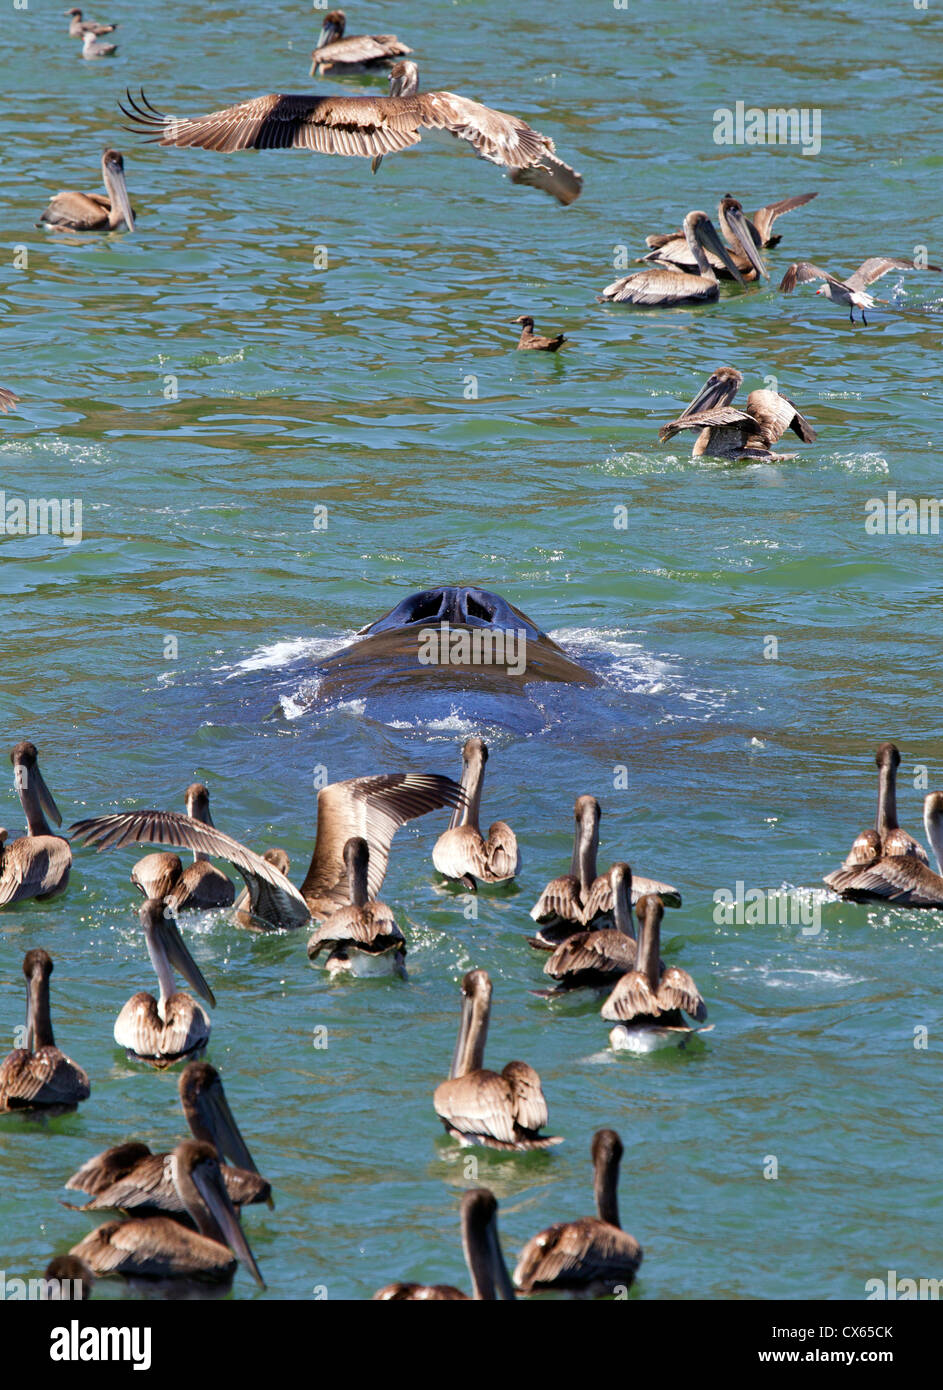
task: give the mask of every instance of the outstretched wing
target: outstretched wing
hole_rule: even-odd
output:
[[[689,429],[715,428],[739,425],[743,426],[745,430],[754,426],[755,422],[751,415],[732,406],[722,406],[683,415],[663,427],[658,434],[663,443],[681,431]]]
[[[699,1022],[705,1021],[707,1017],[706,1005],[691,976],[686,972],[676,967],[671,967],[665,971],[660,981],[657,996],[658,1007],[664,1012],[675,1010],[682,1010]]]
[[[601,1011],[602,1016],[605,1020],[627,1022],[639,1016],[658,1016],[661,1011],[657,997],[652,991],[646,976],[640,972],[632,971],[622,976],[603,1005]]]
[[[664,905],[672,907],[681,907],[682,901],[680,891],[668,884],[632,873],[631,901],[634,906],[642,896],[651,895],[659,897]],[[613,907],[612,886],[608,875],[600,875],[595,880],[588,895],[583,911],[583,919],[586,924],[593,922],[598,916],[612,913]]]
[[[771,390],[755,390],[748,395],[747,410],[758,426],[763,441],[768,445],[776,443],[787,429],[792,429],[805,443],[816,440],[816,432],[789,399]]]
[[[817,193],[807,193],[778,201],[760,208],[753,214],[751,219],[759,236],[761,246],[775,245],[781,239],[777,237],[772,242],[770,236],[773,224],[778,217],[807,203],[817,196]]]
[[[828,272],[808,262],[797,262],[789,266],[780,285],[780,290],[787,293],[791,292],[796,285],[822,279],[834,285],[842,286],[842,282]]]
[[[911,259],[873,257],[866,260],[846,281],[848,287],[857,290],[862,290],[892,270],[907,270],[924,269],[938,272],[940,268],[932,265],[917,267]]]
[[[0,388],[0,411],[5,413],[20,399],[15,393],[8,389],[4,388]]]

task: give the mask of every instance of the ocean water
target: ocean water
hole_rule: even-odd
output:
[[[810,259],[844,277],[869,255],[942,257],[940,13],[900,4],[705,6],[452,3],[349,6],[351,32],[395,32],[414,48],[425,87],[455,90],[526,118],[586,177],[582,198],[565,210],[461,149],[428,141],[370,173],[368,161],[161,149],[122,131],[116,101],[128,86],[175,114],[198,114],[265,91],[384,90],[382,81],[318,84],[306,75],[320,14],[301,3],[105,5],[93,17],[120,21],[114,62],[82,63],[56,3],[7,16],[0,210],[1,381],[23,399],[0,423],[0,485],[8,495],[82,499],[82,543],[51,537],[1,537],[4,737],[33,739],[65,821],[118,808],[181,805],[188,782],[208,782],[217,826],[259,849],[281,843],[300,874],[314,842],[317,781],[403,768],[459,774],[462,739],[477,731],[491,746],[483,814],[515,825],[525,863],[515,888],[480,894],[477,922],[437,883],[429,856],[445,819],[430,815],[399,832],[382,892],[409,936],[409,982],[333,981],[306,961],[303,933],[256,938],[214,913],[186,917],[183,930],[218,999],[208,1053],[277,1204],[244,1220],[267,1290],[238,1273],[234,1298],[363,1298],[394,1277],[467,1284],[457,1227],[466,1156],[445,1137],[430,1100],[452,1057],[463,971],[485,967],[495,983],[487,1061],[528,1060],[541,1074],[559,1147],[539,1156],[478,1155],[477,1181],[495,1190],[508,1262],[537,1229],[593,1209],[589,1139],[604,1124],[623,1136],[622,1219],[646,1250],[632,1298],[862,1298],[869,1277],[938,1275],[942,930],[935,914],[839,903],[820,885],[875,809],[874,747],[888,737],[901,745],[901,823],[919,831],[923,788],[943,786],[939,677],[940,536],[867,535],[869,499],[939,495],[941,277],[889,274],[866,329],[805,287],[786,297],[776,288],[791,259]],[[52,952],[56,1041],[90,1072],[92,1099],[54,1122],[0,1119],[0,1224],[6,1273],[28,1277],[85,1235],[93,1219],[60,1206],[63,1180],[89,1155],[132,1136],[166,1149],[183,1133],[174,1072],[155,1075],[127,1062],[110,1033],[123,1001],[153,981],[128,877],[135,853],[78,851],[67,894],[0,913],[0,1053],[23,1018],[22,954],[38,944]],[[691,971],[707,1001],[713,1031],[681,1053],[614,1057],[593,996],[548,1004],[527,935],[536,894],[569,861],[573,797],[589,791],[603,804],[601,865],[617,857],[682,888],[684,908],[665,914],[663,956]],[[316,662],[412,590],[467,580],[506,596],[602,678],[592,692],[532,688],[524,698],[309,699]],[[732,191],[748,208],[808,190],[818,199],[781,220],[768,283],[724,291],[718,306],[645,312],[595,302],[620,253]],[[750,390],[772,375],[819,432],[787,463],[745,465],[690,459],[690,435],[661,446],[657,433],[719,364],[740,367]],[[63,186],[96,190],[104,145],[124,151],[136,234],[80,235],[36,228],[47,198]],[[819,109],[822,150],[716,145],[713,112],[736,104]],[[821,928],[715,922],[715,891],[795,888],[821,912]],[[571,340],[557,356],[513,352],[521,312]],[[8,784],[0,819],[16,835],[23,819]]]

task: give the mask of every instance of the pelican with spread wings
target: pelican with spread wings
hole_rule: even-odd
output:
[[[697,396],[680,416],[662,428],[658,437],[665,442],[684,429],[699,431],[691,457],[711,456],[732,459],[779,461],[794,459],[797,455],[774,453],[772,447],[789,428],[804,442],[813,442],[817,436],[810,424],[789,399],[772,390],[755,390],[750,393],[744,409],[733,407],[732,402],[743,380],[742,373],[731,367],[722,367],[713,372]]]
[[[919,266],[912,260],[884,257],[870,257],[846,280],[839,280],[828,272],[809,262],[794,263],[788,269],[779,288],[786,293],[792,292],[796,285],[818,280],[824,282],[816,292],[836,303],[849,306],[849,320],[854,323],[853,312],[855,307],[859,308],[863,325],[868,326],[864,311],[874,307],[875,299],[866,292],[867,287],[892,270],[927,270],[939,272],[941,268],[933,265]]]

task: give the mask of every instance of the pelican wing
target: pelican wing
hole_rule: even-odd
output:
[[[78,844],[97,845],[99,851],[135,843],[168,844],[226,860],[240,873],[247,885],[254,915],[279,926],[300,927],[309,921],[310,915],[304,899],[287,877],[275,866],[216,828],[181,813],[151,810],[110,814],[79,821],[70,827],[69,834]]]
[[[68,190],[58,193],[50,202],[39,220],[51,226],[61,225],[78,230],[85,230],[97,228],[107,219],[111,208],[110,200],[100,195],[89,195],[75,190]]]
[[[862,290],[892,270],[912,270],[920,268],[939,272],[939,267],[929,265],[917,268],[912,260],[893,258],[874,257],[866,260],[845,282],[846,286],[854,290]]]
[[[707,1017],[706,1005],[691,976],[686,972],[676,967],[671,967],[665,971],[660,980],[657,995],[658,1005],[661,1011],[682,1010],[699,1022],[705,1021]]]
[[[583,185],[583,176],[556,156],[544,153],[539,163],[526,168],[512,167],[509,171],[509,178],[512,183],[538,188],[554,197],[562,204],[569,205],[579,196]]]
[[[548,1123],[548,1110],[538,1073],[528,1064],[518,1061],[511,1061],[503,1068],[502,1075],[508,1083],[512,1092],[516,1122],[522,1129],[536,1131]]]
[[[348,902],[347,875],[342,852],[348,839],[357,837],[365,839],[369,845],[368,892],[371,899],[378,895],[386,871],[392,839],[397,829],[412,819],[445,806],[454,807],[463,803],[461,787],[448,777],[432,774],[394,773],[357,778],[328,785],[319,792],[317,836],[312,859],[301,890],[306,899],[327,898],[342,906]]]
[[[155,1157],[148,1146],[140,1142],[130,1142],[111,1148],[87,1160],[64,1184],[66,1189],[83,1192],[91,1196],[95,1196],[109,1189],[114,1183],[123,1181],[139,1162]]]
[[[755,390],[748,395],[747,410],[758,426],[763,441],[770,446],[781,438],[786,429],[790,429],[807,443],[816,440],[816,432],[788,398],[769,390]]]
[[[530,1239],[521,1254],[514,1275],[514,1285],[524,1293],[540,1287],[557,1284],[563,1286],[595,1284],[600,1281],[631,1282],[642,1260],[643,1252],[634,1237],[619,1228],[593,1218],[586,1218],[578,1221],[555,1224]]]
[[[67,1188],[87,1192],[92,1199],[80,1209],[85,1210],[132,1210],[144,1206],[170,1213],[180,1212],[182,1205],[173,1181],[171,1154],[152,1154],[144,1144],[130,1143],[107,1151],[86,1163],[66,1184]]]
[[[497,881],[512,878],[520,871],[521,861],[517,839],[508,823],[496,821],[489,828],[487,843],[487,868],[489,876]]]
[[[583,920],[579,881],[574,877],[567,875],[550,881],[530,913],[531,918],[539,923],[553,922],[559,920],[580,924]]]
[[[817,193],[807,193],[781,200],[772,204],[763,206],[753,214],[751,219],[760,238],[759,245],[764,247],[777,244],[780,238],[776,236],[775,241],[771,241],[770,234],[773,225],[778,217],[807,203],[817,196]]]
[[[236,1261],[228,1248],[183,1226],[168,1217],[157,1216],[105,1223],[83,1239],[69,1253],[84,1261],[97,1275],[120,1274],[128,1276],[221,1275],[235,1267]]]
[[[604,1003],[601,1010],[602,1017],[607,1020],[626,1022],[640,1016],[648,1016],[657,1017],[661,1011],[658,999],[653,992],[645,975],[636,971],[631,971],[621,977],[611,993]]]
[[[656,266],[613,282],[602,291],[601,299],[614,302],[627,302],[648,306],[655,306],[697,298],[699,293],[716,293],[717,285],[711,282],[710,291],[699,291],[696,284],[702,277],[688,275],[681,271]]]
[[[360,908],[348,905],[331,914],[326,921],[321,923],[309,939],[308,954],[314,956],[325,947],[342,944],[367,947],[381,947],[404,942],[405,938],[390,910],[385,904],[373,901]]]
[[[792,291],[796,285],[817,280],[823,280],[837,286],[842,286],[842,282],[828,272],[808,262],[798,262],[789,266],[780,285],[780,290],[787,293]]]
[[[18,1049],[9,1054],[0,1066],[0,1111],[31,1107],[73,1106],[90,1096],[90,1085],[87,1074],[55,1046],[46,1046],[32,1053],[24,1049]]]
[[[659,431],[659,439],[665,442],[682,430],[693,429],[730,427],[740,425],[745,430],[755,427],[756,422],[752,415],[731,406],[721,406],[685,414],[666,425]]]
[[[5,388],[0,388],[0,412],[6,413],[21,399],[13,392]]]
[[[588,924],[600,916],[610,915],[613,910],[613,900],[611,883],[608,875],[600,875],[595,880],[587,896],[583,911],[583,920]],[[633,905],[644,895],[653,895],[659,897],[666,906],[679,907],[683,904],[680,892],[671,885],[632,873],[631,901]]]
[[[159,1016],[156,1000],[150,995],[142,991],[131,997],[122,1008],[114,1025],[115,1041],[139,1057],[152,1058],[176,1058],[190,1053],[207,1040],[210,1030],[210,1022],[202,1006],[185,993],[175,993],[166,1004],[164,1021]]]
[[[3,847],[0,859],[0,906],[20,900],[37,897],[52,892],[58,887],[63,886],[72,863],[71,849],[67,840],[58,836],[44,835],[22,837]]]
[[[824,879],[834,891],[884,900],[904,906],[931,908],[943,906],[943,878],[912,855],[890,856],[885,855],[873,864],[857,869],[840,870]]]
[[[504,1144],[513,1145],[515,1141],[515,1106],[513,1090],[506,1077],[490,1071],[479,1070],[441,1084],[435,1091],[434,1102],[436,1113],[460,1134],[470,1137],[485,1135]]]
[[[404,56],[414,51],[399,41],[395,35],[357,35],[337,40],[313,51],[311,60],[331,64],[361,64],[381,61],[388,58]]]
[[[567,939],[558,946],[545,964],[544,973],[555,978],[586,971],[609,972],[634,970],[637,945],[634,939],[617,930],[603,930],[589,933],[579,933]]]

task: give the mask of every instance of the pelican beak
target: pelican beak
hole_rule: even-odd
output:
[[[487,1255],[495,1300],[514,1301],[516,1296],[512,1282],[501,1250],[496,1216],[489,1221],[486,1234]]]
[[[226,1192],[218,1167],[215,1163],[210,1169],[199,1164],[193,1168],[192,1179],[224,1237],[228,1246],[240,1261],[246,1265],[259,1285],[264,1288],[265,1284],[235,1212]]]
[[[213,992],[187,949],[176,923],[173,919],[164,917],[159,925],[161,941],[169,963],[190,985],[203,998],[213,1007],[217,1006]]]
[[[111,180],[112,184],[111,191],[113,203],[118,208],[129,231],[135,231],[135,221],[133,212],[131,208],[125,177],[123,170],[111,169]]]
[[[48,820],[58,826],[61,825],[62,818],[57,806],[41,774],[38,764],[34,764],[32,768],[27,775],[32,781],[37,794],[42,811]]]
[[[463,1062],[471,1024],[474,1002],[471,996],[463,995],[461,1020],[450,1071],[450,1077],[455,1078]]]
[[[333,25],[323,24],[315,46],[319,50],[335,40],[336,32]]]
[[[250,1153],[233,1116],[221,1084],[214,1084],[205,1095],[205,1102],[207,1109],[206,1121],[217,1150],[234,1164],[254,1173],[258,1173],[258,1169]]]
[[[746,283],[741,273],[731,259],[728,249],[721,240],[715,228],[709,220],[705,219],[697,224],[697,236],[702,245],[721,260],[732,276],[742,285]]]
[[[35,1048],[35,1024],[33,1002],[33,989],[32,980],[27,980],[27,1006],[25,1051],[32,1053]]]
[[[684,418],[708,410],[727,405],[735,392],[731,392],[729,384],[720,377],[715,371],[707,380],[699,393],[685,409],[679,418]]]
[[[726,222],[744,254],[750,262],[758,276],[763,276],[768,279],[769,274],[759,255],[742,210],[729,207],[726,211]]]

